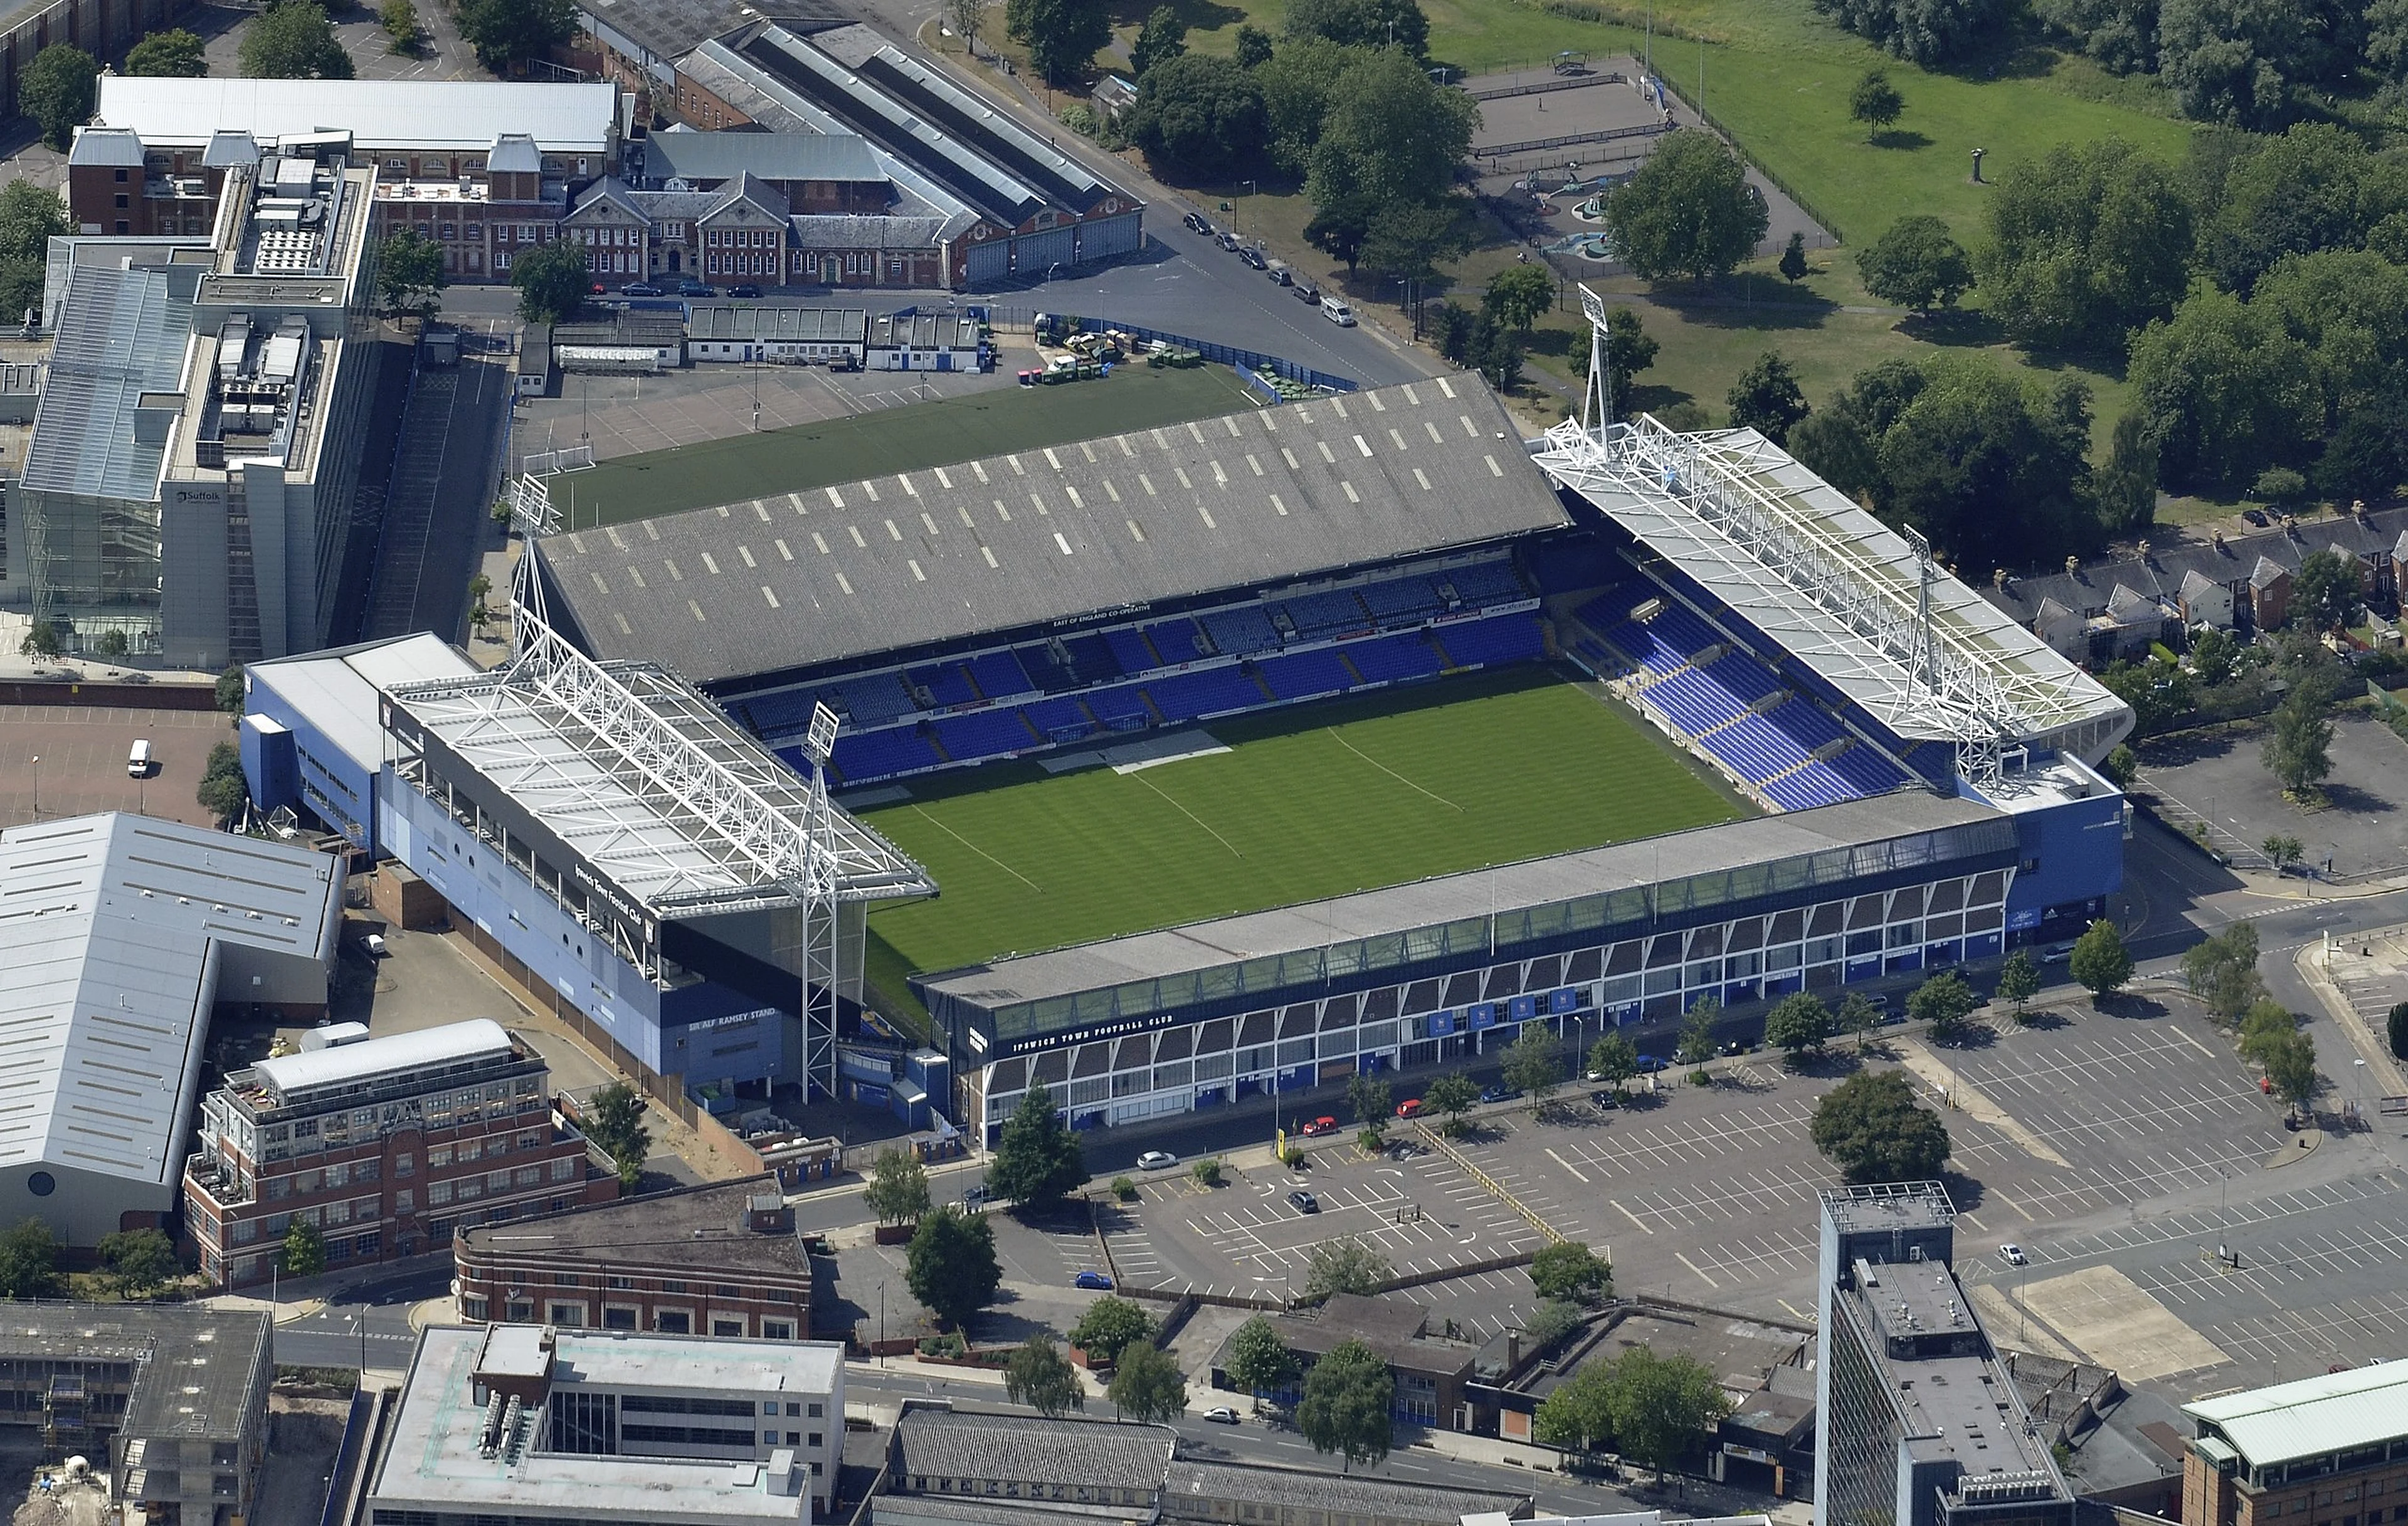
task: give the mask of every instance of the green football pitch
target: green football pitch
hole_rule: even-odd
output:
[[[988,388],[965,396],[615,458],[575,477],[575,527],[627,522],[791,492],[1241,411],[1261,400],[1227,367],[1153,368],[1140,365],[1116,367],[1110,377],[1051,386]]]
[[[1206,723],[1202,729],[1229,749],[1122,773],[1104,766],[1050,774],[1029,762],[998,765],[907,782],[913,798],[858,813],[930,870],[942,888],[939,899],[872,912],[868,974],[890,1004],[908,1004],[902,976],[1203,918],[1329,897],[1439,874],[1717,823],[1755,813],[1627,713],[1544,669],[1524,667],[1352,699]]]

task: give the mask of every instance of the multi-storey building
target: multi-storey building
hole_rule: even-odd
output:
[[[112,1499],[154,1526],[252,1519],[259,1471],[268,1438],[266,1398],[273,1376],[270,1321],[265,1311],[122,1304],[15,1303],[0,1333],[0,1424],[37,1429],[45,1460],[106,1457]]]
[[[487,1018],[261,1060],[204,1100],[201,1149],[186,1161],[184,1188],[188,1232],[200,1247],[203,1273],[223,1288],[266,1281],[289,1226],[296,1216],[319,1228],[335,1266],[406,1257],[443,1245],[460,1223],[490,1223],[553,1212],[616,1194],[616,1183],[589,1165],[587,1143],[549,1109],[546,1062]]]
[[[406,1380],[384,1454],[373,1463],[366,1507],[373,1526],[467,1526],[479,1522],[642,1522],[649,1526],[805,1526],[833,1502],[846,1432],[844,1348],[832,1343],[777,1343],[562,1330],[523,1324],[425,1329]]]
[[[775,1175],[765,1175],[590,1205],[548,1216],[538,1226],[459,1226],[453,1243],[461,1313],[469,1319],[539,1320],[553,1327],[791,1340],[810,1335],[811,1267]]]
[[[2408,1519],[2408,1363],[2379,1363],[2194,1402],[2183,1407],[2197,1428],[2184,1461],[2182,1519],[2186,1526],[2260,1526],[2280,1519],[2304,1526],[2378,1526]]]
[[[1815,1526],[2072,1526],[2074,1496],[1952,1272],[1954,1209],[1942,1184],[1928,1181],[1828,1189],[1821,1197]]]

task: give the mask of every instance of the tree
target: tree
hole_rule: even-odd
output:
[[[1986,37],[2003,22],[2013,9],[2007,0],[1814,0],[1814,8],[1846,29],[1863,36],[1895,55],[1927,66],[1958,57]]]
[[[253,17],[240,45],[239,56],[244,76],[256,79],[348,79],[354,77],[354,66],[334,33],[325,10],[311,0],[288,0]]]
[[[1305,189],[1319,221],[1326,220],[1333,230],[1356,230],[1356,248],[1383,216],[1394,216],[1401,208],[1434,205],[1450,199],[1456,167],[1468,154],[1479,108],[1464,92],[1439,86],[1401,50],[1357,55],[1326,84],[1326,106],[1309,160]]]
[[[13,320],[29,309],[40,310],[46,276],[49,238],[72,232],[60,193],[21,177],[0,188],[0,317]]]
[[[1971,255],[1951,236],[1946,223],[1935,215],[1916,214],[1899,219],[1874,243],[1856,256],[1866,290],[1882,301],[1905,306],[1923,313],[1952,307],[1962,294],[1975,283]]]
[[[126,74],[138,77],[205,77],[208,70],[202,38],[187,29],[176,28],[150,34],[129,50],[126,60]]]
[[[1186,53],[1187,26],[1175,10],[1166,5],[1154,9],[1137,34],[1130,50],[1131,67],[1140,81],[1154,67]]]
[[[2134,964],[2114,923],[2104,918],[2094,921],[2076,941],[2070,956],[2069,971],[2075,982],[2092,993],[2094,1000],[2114,993],[2131,978]]]
[[[2211,626],[2200,631],[2193,638],[2188,655],[2190,669],[2200,685],[2213,689],[2229,682],[2237,675],[2243,664],[2243,649],[2229,631]],[[2120,788],[2128,784],[2128,778],[2118,783]]]
[[[1568,1300],[1552,1299],[1541,1302],[1522,1325],[1527,1350],[1534,1354],[1547,1351],[1583,1324],[1585,1316],[1580,1305]]]
[[[923,1217],[907,1249],[906,1282],[913,1296],[948,1326],[958,1331],[992,1299],[1001,1280],[1001,1268],[995,1250],[993,1228],[982,1215],[967,1214],[955,1204],[944,1204]]]
[[[1297,1427],[1316,1451],[1340,1453],[1350,1469],[1353,1462],[1375,1463],[1386,1456],[1390,1445],[1395,1380],[1384,1361],[1361,1341],[1346,1340],[1323,1356],[1307,1374],[1296,1416]]]
[[[384,0],[379,11],[380,23],[388,36],[390,48],[393,52],[404,54],[416,53],[423,40],[423,31],[413,0]]]
[[[117,659],[124,657],[130,649],[129,638],[122,628],[113,627],[100,633],[95,643],[95,650],[99,655],[107,658]]]
[[[2261,843],[2261,851],[2279,871],[2301,859],[2305,847],[2299,838],[2275,833],[2264,839]]]
[[[925,1167],[914,1155],[904,1149],[891,1146],[881,1150],[874,1159],[870,1182],[863,1188],[863,1201],[882,1224],[899,1224],[915,1221],[929,1210],[931,1201]]]
[[[1269,126],[1261,82],[1240,65],[1226,58],[1189,53],[1153,65],[1141,78],[1125,122],[1129,140],[1144,151],[1208,177],[1225,175],[1258,157],[1267,146]]]
[[[1768,1014],[1765,1029],[1765,1042],[1786,1051],[1793,1065],[1809,1053],[1820,1053],[1831,1030],[1831,1015],[1822,1000],[1813,993],[1801,991],[1784,997]]]
[[[2009,169],[1990,194],[1988,243],[1978,263],[1987,307],[2013,338],[2057,349],[2120,350],[2125,334],[2171,310],[2186,290],[2193,227],[2190,204],[2166,166],[2113,137],[2058,150]]]
[[[1833,1015],[1833,1031],[1853,1036],[1856,1040],[1858,1053],[1863,1054],[1869,1036],[1882,1025],[1883,1014],[1862,992],[1850,992],[1844,998]]]
[[[2355,61],[2354,28],[2341,9],[2284,0],[2161,0],[2157,33],[2158,72],[2186,115],[2203,122],[2221,122],[2263,132],[2276,126],[2290,113],[2292,93],[2300,84],[2334,82]]]
[[[92,54],[71,44],[55,43],[42,49],[20,75],[18,91],[20,107],[39,124],[45,143],[57,151],[68,148],[74,128],[91,119],[95,107],[98,66]]]
[[[2093,484],[2097,516],[2101,529],[2111,535],[2128,535],[2148,530],[2154,521],[2157,491],[2158,452],[2138,410],[2128,410],[2119,417],[2112,432],[2109,456],[2105,466],[2094,474]]]
[[[2156,67],[2156,38],[2158,0],[2037,0],[2034,9],[2057,36],[2081,49],[2112,74],[2153,73]]]
[[[1945,1039],[1954,1035],[1963,1022],[1979,1004],[1980,1000],[1962,977],[1952,971],[1942,972],[1925,980],[1908,998],[1907,1010],[1912,1020],[1926,1024],[1934,1039]]]
[[[1034,1332],[1012,1353],[1005,1368],[1007,1396],[1011,1402],[1028,1404],[1048,1418],[1058,1418],[1068,1411],[1083,1408],[1085,1391],[1077,1371],[1059,1350],[1049,1333],[1041,1330]]]
[[[538,246],[514,257],[510,270],[510,282],[519,292],[518,315],[528,323],[561,323],[574,317],[584,304],[591,280],[586,256],[578,245],[565,240]]]
[[[222,713],[231,715],[240,715],[247,693],[247,684],[242,663],[229,663],[215,681],[214,697],[216,708]]]
[[[1937,1112],[1917,1105],[1911,1086],[1902,1072],[1859,1072],[1828,1093],[1817,1105],[1809,1130],[1815,1147],[1854,1184],[1930,1179],[1938,1174],[1952,1150],[1947,1131]]]
[[[1304,1292],[1307,1301],[1318,1302],[1339,1292],[1369,1296],[1378,1292],[1396,1276],[1393,1266],[1376,1246],[1357,1236],[1348,1235],[1318,1244],[1310,1252]]]
[[[518,72],[528,61],[539,59],[578,36],[580,23],[574,0],[466,0],[458,8],[461,33],[485,68],[498,74]]]
[[[2275,1091],[2293,1106],[2304,1108],[2310,1104],[2319,1086],[2314,1041],[2307,1033],[2294,1030],[2262,1044],[2257,1056]]]
[[[1253,69],[1270,61],[1274,54],[1274,42],[1268,32],[1249,23],[1240,25],[1235,36],[1234,57],[1241,67]]]
[[[1515,1040],[1503,1053],[1502,1074],[1507,1087],[1526,1093],[1541,1102],[1564,1082],[1565,1074],[1560,1040],[1541,1022],[1526,1023]]]
[[[1357,257],[1362,266],[1374,274],[1393,279],[1429,280],[1441,262],[1461,255],[1469,246],[1469,216],[1471,204],[1464,197],[1447,195],[1426,201],[1398,200],[1383,205],[1367,223]],[[1493,361],[1483,369],[1496,369]]]
[[[976,43],[993,0],[946,0],[946,10],[953,28],[964,39],[966,49],[975,57]]]
[[[1233,1383],[1258,1398],[1262,1393],[1278,1391],[1294,1379],[1297,1372],[1296,1360],[1268,1318],[1259,1314],[1250,1317],[1231,1336],[1223,1355],[1223,1367]]]
[[[1546,1445],[1586,1451],[1597,1449],[1613,1434],[1612,1403],[1614,1376],[1612,1363],[1592,1360],[1577,1366],[1570,1378],[1557,1385],[1541,1403],[1534,1417],[1536,1439]]]
[[[377,282],[380,311],[388,318],[413,316],[424,323],[440,308],[440,294],[448,284],[442,245],[413,228],[402,225],[380,239],[377,256]]]
[[[2128,791],[2136,780],[2139,767],[2137,756],[2128,743],[2118,743],[2100,763],[2099,771],[2118,790]]]
[[[1636,1072],[1638,1053],[1632,1042],[1618,1031],[1609,1031],[1593,1044],[1587,1058],[1587,1069],[1593,1078],[1604,1081],[1619,1093]]]
[[[2408,1059],[2408,1001],[2394,1004],[2388,1013],[2386,1019],[2386,1036],[2390,1049],[2395,1058]]]
[[[239,752],[232,742],[221,741],[213,745],[195,792],[196,801],[219,822],[229,821],[240,813],[249,800],[248,783],[241,767]]]
[[[1870,141],[1878,139],[1879,134],[1899,118],[1904,108],[1903,97],[1890,80],[1885,69],[1875,68],[1862,76],[1852,90],[1849,102],[1851,119],[1868,124]]]
[[[1793,283],[1803,280],[1809,272],[1802,229],[1793,229],[1780,257],[1778,267],[1781,276]]]
[[[1028,1089],[1003,1130],[986,1175],[987,1183],[1001,1196],[1025,1205],[1044,1208],[1088,1182],[1082,1145],[1060,1119],[1048,1088],[1041,1082]]]
[[[1423,1100],[1426,1107],[1441,1116],[1450,1133],[1460,1131],[1460,1118],[1479,1102],[1480,1088],[1469,1076],[1456,1073],[1435,1078],[1425,1089]]]
[[[1091,65],[1094,53],[1111,40],[1111,13],[1104,0],[1006,0],[1007,35],[1026,48],[1031,64],[1050,84],[1082,77]]]
[[[2132,343],[2128,371],[2135,407],[2147,435],[2157,443],[2163,471],[2170,482],[2195,487],[2238,487],[2322,434],[2322,408],[2313,355],[2269,310],[2203,284],[2185,299],[2171,320],[2152,322]]]
[[[156,1228],[114,1231],[101,1236],[95,1247],[100,1263],[119,1295],[129,1299],[148,1297],[183,1275],[171,1240]]]
[[[1384,1128],[1393,1116],[1393,1089],[1390,1083],[1383,1078],[1359,1072],[1349,1077],[1347,1085],[1348,1104],[1355,1118],[1367,1128],[1377,1130]]]
[[[2098,675],[2101,684],[2133,709],[2136,717],[2135,735],[2147,736],[2173,727],[2190,714],[2195,701],[2193,675],[2163,658],[2153,656],[2144,663],[2114,662]]]
[[[1705,132],[1682,132],[1666,138],[1632,179],[1606,197],[1605,225],[1619,254],[1634,272],[1654,281],[1684,276],[1697,281],[1727,274],[1751,255],[1770,226],[1764,199],[1748,185],[1742,163],[1721,140]]]
[[[1185,1411],[1187,1397],[1185,1379],[1173,1358],[1145,1339],[1132,1344],[1123,1352],[1106,1393],[1123,1416],[1143,1423],[1164,1424]]]
[[[2010,1002],[2013,1020],[2019,1025],[2026,1021],[2028,1004],[2042,986],[2039,966],[2027,949],[2016,949],[2007,959],[2001,968],[1996,988],[1998,998]]]
[[[1670,1467],[1698,1447],[1732,1408],[1713,1369],[1686,1356],[1659,1357],[1644,1345],[1630,1348],[1614,1360],[1607,1404],[1619,1447],[1625,1455],[1648,1466],[1660,1479]]]
[[[1536,1292],[1540,1298],[1585,1304],[1610,1295],[1612,1288],[1612,1264],[1595,1255],[1584,1243],[1566,1241],[1546,1245],[1535,1253],[1528,1271]]]
[[[1555,280],[1549,269],[1539,264],[1518,264],[1506,268],[1491,281],[1484,297],[1484,307],[1498,323],[1526,331],[1555,304]]]
[[[1108,1295],[1094,1301],[1069,1332],[1069,1341],[1086,1352],[1091,1364],[1111,1365],[1131,1344],[1153,1339],[1154,1326],[1151,1318],[1133,1301]]]
[[[1684,1015],[1674,1054],[1681,1063],[1692,1066],[1701,1065],[1713,1058],[1714,1051],[1713,1027],[1722,1017],[1722,1004],[1716,997],[1709,994],[1699,997]]]
[[[2315,473],[2318,492],[2337,502],[2392,497],[2408,468],[2408,425],[2399,406],[2386,399],[2351,410],[2329,437]]]
[[[1727,396],[1732,427],[1754,426],[1774,444],[1784,444],[1792,428],[1811,412],[1792,368],[1778,352],[1767,350],[1736,380]]]
[[[1614,418],[1627,418],[1631,411],[1638,373],[1651,367],[1660,349],[1658,341],[1645,334],[1640,314],[1628,306],[1609,309],[1606,358],[1610,372],[1609,403]]]
[[[2356,556],[2329,547],[2307,554],[2294,580],[2290,608],[2296,616],[2302,616],[2318,631],[2344,629],[2354,620],[2362,601],[2361,565]]]
[[[2186,987],[2203,1003],[2213,1020],[2227,1028],[2236,1027],[2251,1007],[2265,996],[2265,987],[2257,969],[2260,949],[2256,923],[2243,920],[2232,923],[2225,931],[2205,939],[2186,951],[2181,961]]]
[[[2243,1058],[2262,1065],[2271,1048],[2279,1041],[2299,1032],[2300,1019],[2278,1002],[2268,998],[2260,998],[2252,1004],[2239,1026],[2236,1047]]]
[[[622,1188],[630,1191],[639,1187],[652,1139],[641,1094],[626,1082],[619,1080],[593,1094],[585,1125],[585,1134],[613,1160]]]
[[[57,1269],[57,1244],[46,1220],[30,1216],[0,1234],[0,1299],[27,1300],[55,1295],[64,1288],[64,1281]]]
[[[2261,747],[2261,756],[2266,768],[2282,783],[2286,795],[2301,799],[2331,771],[2329,748],[2335,731],[2326,711],[2324,697],[2312,689],[2295,689],[2273,713],[2270,731]]]
[[[1411,60],[1424,57],[1427,49],[1428,23],[1416,0],[1291,0],[1286,11],[1285,32],[1291,38],[1320,37],[1343,47],[1362,49],[1400,49]]]
[[[295,1215],[290,1222],[281,1245],[281,1268],[284,1275],[299,1278],[316,1275],[325,1271],[328,1261],[327,1248],[322,1233],[315,1223]]]
[[[25,636],[20,640],[20,655],[51,658],[60,655],[63,650],[63,643],[56,626],[48,620],[36,619],[29,624]]]

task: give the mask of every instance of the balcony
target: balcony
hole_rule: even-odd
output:
[[[197,1152],[187,1158],[183,1179],[189,1191],[195,1192],[221,1211],[252,1202],[255,1195],[255,1185],[229,1171],[220,1159],[203,1152]]]

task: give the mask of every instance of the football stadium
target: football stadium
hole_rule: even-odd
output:
[[[989,1139],[1030,1084],[1042,1081],[1085,1129],[1490,1052],[1529,1022],[1668,1025],[1705,995],[1734,1005],[1984,957],[2084,926],[2121,880],[2124,800],[2092,768],[2132,724],[2120,701],[1751,429],[1681,436],[1649,421],[1565,426],[1527,442],[1478,377],[1457,375],[900,471],[540,538],[534,549],[550,620],[598,663],[652,662],[705,690],[736,724],[798,768],[815,711],[841,720],[827,768],[839,810],[924,869],[937,892],[869,910],[848,1000],[920,1020],[953,1062],[954,1120]]]

